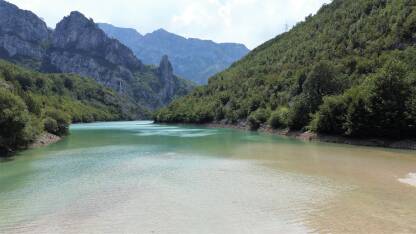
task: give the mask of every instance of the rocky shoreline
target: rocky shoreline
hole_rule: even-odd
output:
[[[61,140],[62,138],[58,136],[54,135],[50,133],[42,133],[29,147],[29,149],[44,147],[55,143]]]
[[[263,126],[257,131],[259,132],[266,133],[274,135],[284,136],[306,141],[314,141],[332,143],[345,144],[362,146],[379,147],[390,148],[395,149],[416,150],[416,139],[394,140],[389,139],[373,138],[352,138],[341,136],[321,134],[310,132],[294,131],[290,131],[286,129],[275,130],[270,128],[271,127]],[[205,126],[212,128],[226,128],[243,130],[250,131],[249,127],[244,123],[233,124],[214,123],[210,124],[205,124]]]
[[[0,161],[9,159],[16,155],[17,152],[29,149],[33,149],[43,147],[56,143],[61,140],[62,140],[62,137],[57,136],[50,133],[45,132],[38,136],[36,140],[28,146],[24,148],[22,148],[16,151],[0,151]]]

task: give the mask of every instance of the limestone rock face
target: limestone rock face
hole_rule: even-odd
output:
[[[169,60],[167,55],[163,56],[159,66],[158,71],[159,78],[161,82],[164,86],[162,89],[160,93],[162,100],[167,100],[174,95],[175,90],[175,77],[174,77],[172,65]]]
[[[70,73],[74,73],[93,78],[97,81],[123,94],[129,95],[129,91],[127,85],[129,81],[134,79],[134,73],[143,69],[143,65],[128,48],[116,40],[108,38],[103,31],[98,28],[94,22],[78,12],[73,12],[58,23],[56,28],[52,36],[52,44],[49,53],[49,67],[59,72]]]
[[[46,51],[46,47],[49,39],[50,32],[45,23],[34,14],[29,11],[24,11],[5,1],[0,0],[0,54],[3,57],[13,58],[17,56],[22,57],[29,58],[42,59]]]
[[[138,69],[142,68],[142,64],[129,49],[118,41],[110,38],[96,25],[92,19],[87,19],[85,16],[78,12],[72,12],[69,16],[65,17],[62,21],[58,23],[53,34],[53,47],[58,50],[63,50],[67,51],[72,50],[76,53],[81,53],[86,56],[97,57],[105,60],[116,65],[124,66],[131,69]]]

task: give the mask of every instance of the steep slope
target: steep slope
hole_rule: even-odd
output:
[[[334,0],[331,4],[323,6],[315,16],[309,16],[290,31],[275,38],[258,47],[242,60],[236,63],[229,69],[211,78],[207,86],[199,88],[190,95],[179,100],[156,114],[155,120],[165,122],[202,122],[247,123],[253,130],[267,123],[273,128],[310,129],[318,132],[360,137],[388,137],[393,138],[414,137],[416,133],[416,47],[416,9],[414,1],[406,0],[389,1],[369,0]]]
[[[15,61],[18,61],[32,67],[40,67],[39,61],[43,59],[49,39],[50,32],[47,27],[46,24],[30,11],[24,11],[19,9],[15,6],[6,2],[7,1],[0,0],[0,57]]]
[[[0,0],[0,11],[5,12],[0,21],[0,57],[19,64],[44,72],[52,72],[73,73],[92,78],[98,82],[116,91],[120,94],[128,97],[129,101],[152,109],[164,106],[177,96],[186,93],[192,88],[191,84],[173,75],[167,77],[174,82],[160,83],[164,80],[159,77],[158,69],[153,67],[143,65],[141,61],[137,59],[131,50],[115,39],[111,39],[96,25],[92,19],[88,19],[79,12],[73,12],[58,23],[54,31],[47,29],[45,23],[31,12],[20,10],[15,6],[4,1]],[[169,84],[179,85],[176,87],[168,87]],[[167,98],[163,95],[167,93],[171,95]],[[174,89],[174,93],[165,91]]]
[[[98,84],[90,79],[68,74],[46,74],[30,71],[4,61],[0,59],[0,155],[26,146],[34,140],[41,134],[46,131],[58,135],[65,135],[70,122],[84,122],[137,119],[144,116],[137,116],[138,113],[145,114],[145,110],[139,110],[136,106],[127,104],[126,100],[122,98],[112,91]]]
[[[174,70],[180,76],[200,84],[206,84],[209,77],[229,67],[234,62],[246,55],[249,51],[244,45],[233,43],[215,43],[211,41],[195,39],[191,38],[187,39],[162,29],[157,30],[144,36],[133,29],[115,27],[109,24],[99,24],[100,28],[104,30],[109,36],[118,40],[132,49],[136,56],[142,59],[145,64],[152,64],[157,65],[163,55],[167,55],[171,58]]]

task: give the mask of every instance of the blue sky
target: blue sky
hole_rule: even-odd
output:
[[[56,23],[64,16],[75,9],[98,22],[110,23],[118,26],[135,28],[142,33],[147,33],[162,28],[182,36],[213,40],[217,42],[237,42],[246,44],[251,49],[285,31],[286,25],[291,26],[302,20],[308,15],[316,12],[324,3],[328,3],[332,0],[151,0],[34,0],[8,0],[21,8],[32,11],[45,20],[50,27],[54,28]]]

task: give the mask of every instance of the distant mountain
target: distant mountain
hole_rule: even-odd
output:
[[[116,91],[120,94],[128,97],[130,101],[150,109],[158,108],[167,104],[177,96],[185,95],[192,87],[190,83],[175,76],[172,71],[144,65],[129,48],[115,39],[110,38],[90,19],[78,12],[73,12],[57,24],[54,31],[50,30],[42,20],[30,11],[24,11],[5,1],[0,0],[0,58],[43,72],[66,73],[73,73],[92,78],[98,82]],[[160,57],[162,66],[169,62],[167,58]]]
[[[172,62],[175,73],[182,77],[200,84],[206,84],[209,77],[229,67],[231,64],[245,56],[249,51],[244,45],[232,43],[215,43],[212,41],[189,38],[189,39],[174,34],[162,29],[150,33],[143,36],[134,29],[116,27],[109,24],[100,23],[99,26],[107,35],[120,41],[133,50],[137,57],[141,58],[145,64],[152,64],[157,65],[163,55],[168,55]]]

